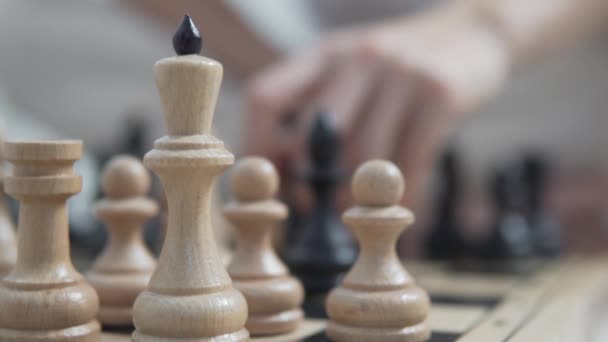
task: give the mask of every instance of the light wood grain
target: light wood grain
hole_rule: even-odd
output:
[[[227,204],[224,209],[224,214],[237,230],[237,247],[228,270],[236,288],[243,293],[247,301],[249,315],[246,327],[252,335],[262,335],[283,334],[295,330],[303,317],[303,312],[300,308],[304,297],[303,287],[297,279],[289,275],[289,271],[273,250],[272,241],[272,231],[280,221],[287,217],[287,209],[285,205],[273,199],[279,188],[278,175],[274,167],[268,160],[257,157],[247,157],[238,162],[231,175],[231,187],[235,200]]]
[[[428,320],[430,328],[433,332],[454,333],[465,333],[475,326],[487,313],[489,310],[481,306],[473,305],[454,305],[433,303]]]
[[[142,227],[145,221],[158,214],[158,204],[145,196],[149,191],[150,185],[150,176],[140,161],[133,157],[122,155],[112,158],[104,170],[102,176],[102,188],[106,196],[96,204],[96,216],[104,222],[109,234],[108,243],[86,276],[98,293],[100,300],[99,320],[105,325],[132,326],[132,307],[137,295],[146,288],[151,275],[156,265],[154,258],[144,244],[142,233]]]
[[[302,341],[309,337],[316,335],[324,331],[326,325],[326,321],[317,319],[306,319],[293,331],[283,334],[272,336],[251,337],[250,342],[291,342]],[[127,334],[104,333],[101,342],[126,342],[130,341],[130,336]]]
[[[243,341],[250,337],[244,326],[247,319],[247,304],[242,294],[232,287],[230,278],[219,255],[210,221],[210,200],[215,178],[234,162],[234,156],[224,148],[223,142],[210,134],[213,114],[222,76],[222,65],[215,61],[198,55],[185,55],[166,58],[157,62],[155,66],[155,76],[162,104],[165,112],[168,135],[155,141],[154,149],[145,155],[143,163],[160,177],[167,198],[168,208],[168,222],[166,236],[156,270],[150,280],[148,288],[137,297],[133,310],[135,331],[132,337],[134,341],[171,341],[183,337],[189,341]]]
[[[403,176],[395,165],[387,161],[375,160],[364,163],[354,174],[352,185],[353,193],[357,205],[344,213],[343,220],[354,232],[360,246],[360,254],[355,264],[347,274],[341,286],[331,291],[327,299],[326,307],[330,321],[327,328],[327,335],[334,341],[364,342],[381,341],[423,341],[429,339],[430,333],[427,318],[430,304],[428,294],[421,288],[416,286],[413,279],[402,266],[396,254],[396,241],[407,225],[413,222],[415,216],[408,210],[398,205],[403,194],[404,188]]]
[[[466,298],[478,298],[501,297],[513,290],[521,279],[518,275],[494,274],[486,275],[474,273],[466,273],[450,272],[444,270],[440,272],[427,273],[416,278],[418,282],[430,293],[434,296],[440,296]]]
[[[564,263],[559,273],[557,280],[549,284],[548,294],[543,299],[543,303],[535,310],[535,314],[527,320],[525,324],[511,337],[510,341],[514,342],[537,341],[606,341],[606,336],[603,330],[606,325],[605,320],[608,314],[605,298],[608,290],[608,277],[603,270],[605,266],[605,260],[580,260],[572,259]]]
[[[14,223],[7,209],[5,201],[4,184],[4,154],[2,141],[0,139],[0,278],[7,274],[14,266],[16,262],[17,252],[17,242]]]
[[[458,341],[467,342],[479,342],[493,340],[504,340],[509,336],[528,319],[530,318],[532,312],[539,306],[543,304],[543,297],[547,294],[550,284],[557,280],[557,276],[555,271],[550,269],[542,272],[525,281],[520,281],[504,298],[497,307],[488,314],[476,327],[466,334],[461,337]]]
[[[73,267],[69,253],[67,199],[81,190],[81,177],[73,173],[73,163],[82,155],[82,143],[78,141],[28,141],[24,142],[9,142],[5,144],[6,157],[13,165],[13,173],[5,179],[5,191],[20,201],[18,255],[16,266],[0,283],[0,341],[98,341],[101,335],[99,323],[95,319],[99,305],[96,292]]]

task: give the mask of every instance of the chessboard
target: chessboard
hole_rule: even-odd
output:
[[[548,341],[603,341],[608,335],[602,329],[601,318],[606,312],[608,280],[605,270],[606,258],[598,257],[589,258],[572,257],[559,261],[527,261],[514,270],[507,272],[477,272],[473,270],[462,270],[456,265],[441,263],[419,262],[404,263],[417,280],[431,294],[432,304],[429,321],[432,331],[430,342]],[[295,332],[283,336],[255,337],[251,341],[266,342],[303,341],[327,341],[324,331],[326,320],[317,318],[307,318]],[[102,337],[102,342],[117,342],[130,341],[130,331],[117,332],[107,331]]]

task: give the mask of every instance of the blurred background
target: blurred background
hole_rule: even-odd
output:
[[[84,140],[87,154],[77,165],[86,182],[82,193],[70,200],[72,231],[76,243],[96,252],[103,244],[103,229],[93,215],[92,205],[99,196],[100,170],[109,157],[123,152],[141,157],[165,131],[152,69],[156,60],[173,55],[171,36],[185,13],[192,15],[204,39],[203,53],[224,63],[224,79],[214,122],[216,133],[237,156],[262,153],[278,165],[293,212],[306,217],[316,200],[305,180],[296,175],[311,167],[302,140],[309,136],[310,122],[319,108],[331,114],[341,145],[340,163],[346,177],[360,161],[372,158],[393,159],[406,176],[406,203],[419,215],[417,225],[405,234],[399,251],[406,256],[443,256],[443,250],[454,250],[454,257],[473,244],[482,256],[492,243],[502,243],[506,257],[534,252],[518,251],[517,246],[538,244],[521,229],[533,229],[533,214],[541,212],[552,227],[538,239],[555,243],[548,254],[602,251],[608,246],[608,134],[608,91],[608,7],[601,0],[523,1],[519,0],[371,1],[308,0],[268,1],[52,0],[0,0],[0,114],[6,139],[74,138]],[[346,191],[338,190],[336,206],[341,209],[352,204]],[[150,223],[149,241],[157,239],[161,219]],[[533,185],[524,185],[523,175],[531,164]],[[278,148],[282,140],[298,142]],[[153,196],[161,198],[158,186]]]

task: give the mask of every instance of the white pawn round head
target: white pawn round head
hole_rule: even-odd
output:
[[[279,178],[276,170],[272,163],[265,158],[257,157],[247,157],[240,160],[235,166],[230,181],[231,189],[236,199],[243,202],[254,201],[260,201],[270,199],[277,193],[279,186]]]
[[[381,160],[372,160],[366,162],[357,168],[354,175],[352,183],[352,190],[355,201],[358,205],[365,206],[389,206],[399,204],[403,195],[405,186],[403,176],[399,168],[389,161]]]
[[[150,186],[150,177],[148,172],[139,159],[126,155],[120,155],[111,159],[104,169],[102,176],[102,189],[106,196],[112,198],[125,198],[143,196],[148,193]]]

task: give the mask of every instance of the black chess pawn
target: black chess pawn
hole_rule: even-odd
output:
[[[496,207],[495,212],[496,217],[489,236],[483,243],[481,250],[481,257],[489,259],[496,259],[501,260],[519,258],[529,256],[533,250],[532,240],[529,223],[526,214],[526,185],[523,179],[523,171],[521,167],[518,166],[514,167],[508,167],[497,171],[492,180],[491,188],[494,201]]]
[[[449,148],[444,151],[439,163],[437,200],[435,210],[435,220],[432,225],[432,230],[426,241],[427,249],[427,254],[430,259],[435,259],[452,260],[466,256],[467,252],[467,244],[462,232],[462,227],[459,222],[457,212],[459,204],[462,198],[462,169],[459,163],[459,157],[455,149]]]
[[[525,156],[522,161],[525,182],[527,187],[527,215],[535,247],[536,253],[541,256],[555,256],[559,254],[561,249],[561,230],[556,218],[547,210],[544,200],[547,186],[548,172],[548,167],[545,161],[539,156],[530,154]]]
[[[325,113],[319,113],[313,122],[308,144],[310,161],[311,166],[306,175],[306,179],[313,192],[314,203],[311,214],[303,219],[302,227],[297,228],[292,244],[286,249],[285,258],[290,269],[302,282],[308,294],[324,293],[335,287],[341,276],[354,262],[356,251],[351,237],[347,232],[338,217],[335,206],[335,192],[343,176],[338,164],[339,158],[339,137],[330,116]]]

